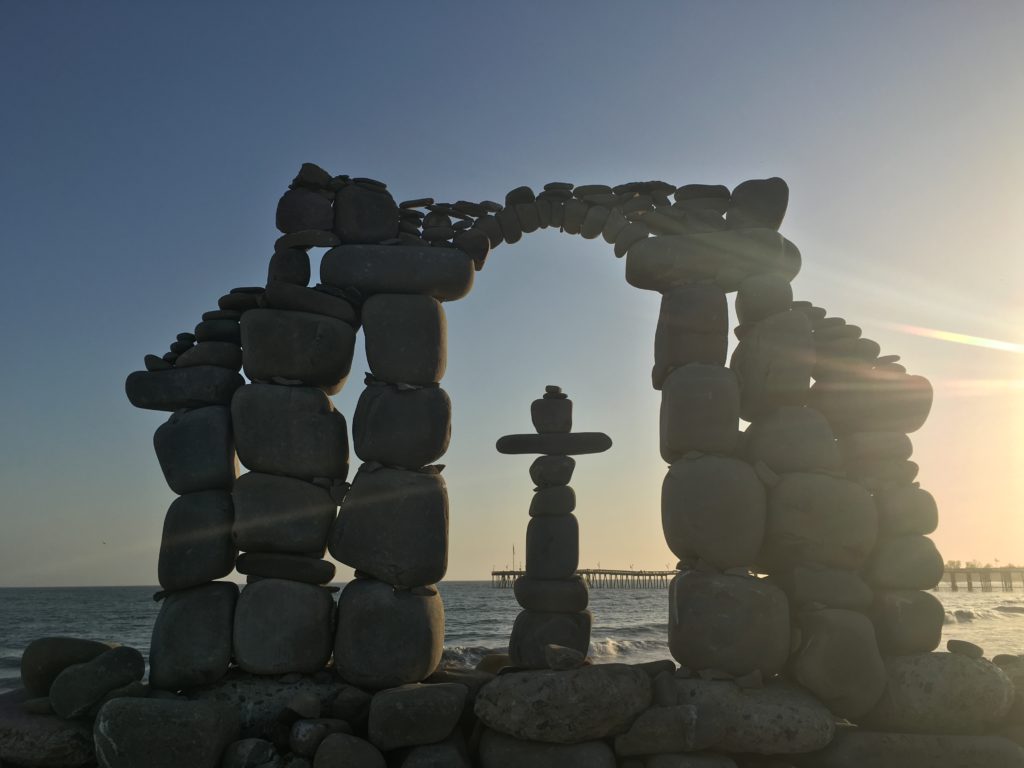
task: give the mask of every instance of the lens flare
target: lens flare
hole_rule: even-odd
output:
[[[905,324],[888,324],[892,329],[902,332],[927,338],[1002,351],[1017,353],[1024,353],[1024,344],[1010,342],[965,334],[929,328]]]

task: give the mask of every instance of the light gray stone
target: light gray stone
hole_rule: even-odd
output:
[[[378,692],[373,698],[370,708],[368,731],[369,740],[382,751],[386,752],[404,747],[436,743],[446,739],[453,731],[461,718],[468,691],[466,686],[456,683],[440,683],[430,685],[410,684]]]
[[[232,491],[234,506],[233,540],[238,548],[246,551],[300,554],[324,551],[329,532],[336,516],[337,505],[327,490],[317,485],[292,478],[255,472],[243,474],[237,481]]]
[[[547,667],[547,646],[554,644],[573,649],[586,656],[589,652],[592,617],[589,611],[582,611],[578,613],[547,613],[530,610],[522,610],[518,615],[513,625],[509,643],[509,654],[513,665],[526,668],[542,669]]]
[[[237,466],[232,435],[230,409],[224,406],[211,406],[192,410],[175,412],[154,434],[154,448],[166,481],[171,490],[180,495],[207,490],[230,490],[237,474]]]
[[[308,285],[311,275],[311,267],[309,255],[306,250],[299,248],[293,248],[276,251],[272,256],[268,266],[267,283],[279,282],[304,287]]]
[[[446,392],[438,387],[405,390],[389,385],[374,384],[367,387],[359,398],[353,418],[353,446],[356,454],[365,462],[377,462],[390,466],[414,469],[433,463],[447,452],[451,434],[451,402]]]
[[[531,499],[529,513],[531,517],[543,516],[562,515],[570,514],[576,508],[576,498],[574,490],[566,485],[537,489]]]
[[[343,245],[327,252],[321,261],[321,281],[327,285],[356,288],[365,295],[382,293],[419,294],[431,296],[442,301],[457,300],[467,295],[472,287],[474,275],[473,261],[464,253],[453,248],[406,246]]]
[[[330,395],[341,389],[350,371],[355,343],[355,333],[351,325],[335,318],[301,312],[271,309],[257,309],[244,313],[241,322],[243,361],[246,374],[253,381],[269,381],[277,377],[293,380],[322,389]]]
[[[740,401],[738,384],[734,372],[726,367],[694,364],[673,369],[663,382],[660,415],[660,449],[662,457],[669,464],[691,451],[730,454],[737,447]]]
[[[616,760],[611,748],[602,741],[592,741],[574,744],[556,744],[526,741],[510,737],[493,730],[486,730],[481,738],[480,757],[482,768],[522,768],[526,766],[533,768],[615,768]]]
[[[236,569],[240,573],[251,577],[281,579],[315,585],[328,584],[334,577],[336,569],[333,563],[308,554],[293,554],[248,552],[240,555],[236,562]]]
[[[158,580],[163,589],[173,591],[201,585],[228,575],[233,569],[237,551],[232,540],[233,508],[230,494],[225,491],[202,491],[178,497],[169,507],[164,522],[158,562]]]
[[[650,706],[652,693],[650,679],[642,669],[626,664],[604,664],[583,667],[569,671],[534,671],[516,672],[500,675],[482,688],[477,695],[474,710],[478,718],[490,728],[518,739],[565,744],[584,742],[625,733],[636,717]]]
[[[440,302],[429,296],[390,294],[377,294],[367,300],[361,309],[367,361],[373,375],[382,381],[420,385],[436,384],[441,381],[445,371],[447,352],[447,329],[445,312]]]
[[[224,750],[221,768],[255,768],[274,761],[277,755],[274,745],[265,739],[249,738],[233,742]]]

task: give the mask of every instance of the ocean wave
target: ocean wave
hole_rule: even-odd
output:
[[[667,642],[663,639],[658,640],[652,639],[637,640],[625,639],[603,638],[605,639],[594,639],[591,644],[592,656],[596,659],[615,658],[619,659],[651,652],[652,651],[667,650]]]
[[[481,661],[483,657],[492,654],[503,654],[508,652],[507,647],[497,648],[482,646],[453,646],[443,648],[442,664],[448,664],[463,667],[473,668]]]
[[[1002,621],[1015,616],[1024,615],[1024,606],[1014,605],[1000,605],[991,609],[983,608],[947,610],[945,614],[945,625],[967,623],[976,621],[993,620]]]
[[[20,669],[21,660],[20,655],[14,656],[15,655],[7,656],[0,656],[0,669]]]

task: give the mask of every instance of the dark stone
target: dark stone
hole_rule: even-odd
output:
[[[375,690],[421,681],[434,671],[441,659],[444,635],[444,611],[441,599],[436,590],[398,590],[387,584],[372,579],[360,578],[348,583],[340,597],[338,629],[335,645],[335,664],[343,678],[359,686]]]
[[[635,246],[649,238],[650,231],[646,224],[641,222],[631,221],[620,229],[615,239],[614,248],[614,254],[617,258],[621,258],[627,254]]]
[[[26,711],[24,705],[30,695],[23,689],[0,694],[0,756],[8,766],[51,766],[63,768],[87,768],[96,765],[91,723],[76,720],[63,720],[51,714],[36,714]]]
[[[519,204],[524,204],[533,203],[537,197],[529,186],[520,186],[508,192],[505,197],[505,207],[513,207]]]
[[[696,707],[689,705],[674,705],[666,707],[654,707],[640,714],[627,732],[615,737],[615,753],[620,756],[638,756],[677,752],[692,752],[714,746],[724,735],[719,731],[709,729],[703,721]]]
[[[411,684],[378,692],[373,698],[370,708],[368,731],[369,740],[383,752],[387,752],[404,747],[436,743],[446,739],[453,731],[461,718],[467,695],[467,687],[457,683],[440,683],[431,685]]]
[[[457,232],[453,240],[454,247],[463,252],[473,260],[475,270],[479,271],[485,263],[491,248],[491,241],[484,232],[475,227]]]
[[[799,607],[817,603],[826,607],[865,611],[871,607],[874,593],[855,571],[829,568],[817,565],[809,564],[796,566],[790,571],[772,576],[772,580],[786,592],[792,606]]]
[[[111,649],[111,644],[91,640],[68,637],[45,637],[31,641],[22,654],[20,665],[21,681],[30,697],[46,697],[53,682],[66,667],[90,661],[101,654]]]
[[[268,381],[278,377],[299,381],[306,385],[319,387],[331,395],[340,390],[350,371],[355,343],[355,333],[351,325],[338,319],[301,312],[270,309],[258,309],[246,313],[241,320],[243,356],[246,375],[253,381]]]
[[[912,590],[887,590],[877,592],[873,608],[871,612],[879,647],[886,655],[901,655],[928,652],[938,648],[945,619],[945,611],[940,601],[933,595],[927,592]]]
[[[881,535],[888,537],[904,535],[926,535],[934,532],[938,524],[938,515],[936,502],[929,492],[913,485],[904,485],[880,490],[875,495],[879,516],[879,530]]]
[[[803,768],[893,768],[964,768],[968,766],[982,768],[1021,768],[1024,764],[1024,749],[1005,738],[997,736],[964,736],[941,734],[878,733],[848,726],[836,728],[836,738],[822,751],[794,757],[795,764]]]
[[[273,579],[282,579],[316,585],[328,584],[335,576],[335,565],[328,561],[297,554],[248,552],[241,555],[236,562],[236,567],[239,573]]]
[[[275,252],[291,249],[307,249],[311,247],[323,247],[328,248],[338,246],[340,242],[339,238],[333,232],[320,230],[307,230],[286,234],[280,237],[275,241],[274,248]]]
[[[159,614],[154,624],[150,649],[150,667],[149,682],[152,687],[173,691],[209,684],[221,679],[227,673],[232,651],[232,632],[238,588],[234,583],[216,582],[169,594],[162,602]]]
[[[332,734],[324,739],[317,751],[313,764],[314,768],[386,768],[386,763],[384,758],[376,747],[363,739],[348,734]]]
[[[660,415],[660,449],[662,458],[670,464],[692,450],[709,453],[732,453],[736,447],[738,435],[740,402],[739,391],[735,375],[729,368],[697,364],[690,364],[673,370],[663,382]]]
[[[457,730],[452,736],[444,741],[434,744],[417,746],[407,751],[400,763],[400,768],[471,768],[472,764],[469,757],[460,732]]]
[[[727,302],[724,290],[711,283],[694,283],[675,288],[663,296],[655,338],[654,354],[655,360],[652,377],[655,388],[660,389],[664,380],[672,369],[693,363],[721,366],[725,364],[727,351],[729,323]]]
[[[790,646],[790,615],[786,596],[780,589],[758,578],[701,571],[683,571],[672,580],[669,593],[669,645],[672,655],[681,665],[694,669],[720,669],[738,677],[759,669],[763,675],[770,676],[781,670],[788,658]],[[681,698],[679,703],[693,703]]]
[[[249,738],[233,742],[223,752],[221,768],[258,768],[267,763],[272,763],[278,755],[272,743],[263,739]]]
[[[746,432],[744,444],[746,456],[751,463],[763,462],[775,473],[804,472],[835,472],[842,467],[840,453],[830,426],[825,418],[814,409],[797,406],[783,406],[754,421]]]
[[[530,476],[535,485],[541,488],[547,488],[567,485],[570,481],[576,464],[575,460],[568,456],[549,455],[551,456],[541,456],[534,460],[530,467]]]
[[[715,747],[720,751],[772,755],[794,755],[820,749],[829,744],[835,731],[835,719],[825,706],[801,689],[778,682],[773,682],[761,688],[743,689],[731,681],[707,681],[700,679],[676,679],[676,686],[679,703],[695,706],[700,720],[709,731],[724,734]]]
[[[728,201],[730,197],[730,193],[727,187],[722,185],[692,184],[688,184],[679,187],[674,194],[675,201],[694,200],[724,200]]]
[[[347,426],[344,417],[336,411],[328,397],[319,388],[287,387],[262,384],[251,384],[239,389],[232,402],[232,418],[238,456],[244,465],[254,471],[308,478],[318,477],[346,479],[348,470],[348,451]]]
[[[984,651],[982,647],[970,642],[961,640],[949,639],[946,645],[947,649],[950,653],[964,656],[973,659],[982,659],[984,655]]]
[[[587,204],[577,199],[573,199],[566,202],[563,207],[563,212],[562,227],[565,232],[571,234],[580,234],[589,208]]]
[[[589,600],[588,589],[586,584],[579,575],[567,579],[543,580],[527,577],[519,577],[514,583],[514,591],[515,597],[520,606],[528,611],[543,613],[579,613],[586,610]]]
[[[540,226],[540,218],[538,208],[536,203],[517,204],[515,207],[516,216],[520,224],[523,233],[531,233],[537,230]]]
[[[503,241],[512,244],[517,242],[522,238],[523,230],[514,207],[506,207],[495,214],[495,218],[500,228]]]
[[[786,570],[800,564],[815,564],[842,569],[857,570],[863,565],[875,544],[877,533],[877,514],[872,497],[863,487],[848,480],[827,475],[804,473],[789,473],[781,476],[776,486],[769,491],[766,537],[760,561],[774,570]]]
[[[1003,720],[1013,702],[1014,690],[1012,682],[1002,670],[990,662],[950,653],[924,653],[886,658],[885,662],[888,678],[885,692],[875,708],[856,722],[873,730],[914,733],[979,734],[987,732]]]
[[[576,498],[574,490],[566,485],[543,488],[536,491],[531,501],[529,513],[531,517],[559,515],[566,515],[572,512],[576,506]]]
[[[323,551],[337,510],[337,505],[327,490],[319,486],[292,478],[252,472],[241,476],[235,484],[232,494],[234,505],[233,541],[240,550],[262,552],[277,552],[297,554]]]
[[[303,188],[295,188],[287,191],[279,200],[276,212],[276,228],[285,234],[307,230],[331,230],[334,218],[331,201],[315,191]]]
[[[267,280],[268,285],[273,282],[280,282],[304,287],[308,285],[311,275],[311,266],[308,252],[302,249],[287,249],[273,253],[269,264]]]
[[[189,368],[160,371],[139,371],[129,374],[126,380],[126,393],[133,406],[150,410],[173,411],[185,408],[198,408],[209,405],[225,405],[231,402],[233,392],[243,385],[243,378],[236,372],[219,366],[199,366]]]
[[[696,458],[679,460],[670,467],[662,487],[662,524],[666,542],[675,555],[682,559],[698,558],[718,568],[742,567],[754,563],[763,541],[766,516],[765,488],[749,464],[735,459],[708,455],[703,455]]]
[[[534,426],[538,433],[542,434],[559,433],[569,433],[572,428],[572,401],[566,398],[556,399],[543,398],[532,401],[531,406],[531,418]]]
[[[339,287],[353,287],[367,295],[382,293],[417,294],[429,295],[443,301],[457,300],[468,294],[473,284],[474,270],[472,261],[465,253],[453,248],[397,246],[345,245],[326,252],[321,263],[321,279],[323,283]]]
[[[335,733],[350,734],[351,730],[350,725],[341,719],[321,718],[299,720],[292,724],[289,736],[289,746],[294,754],[302,757],[313,758],[324,739]]]
[[[186,494],[198,491],[219,489],[230,490],[237,472],[231,426],[230,410],[223,406],[211,406],[193,410],[176,412],[154,433],[154,448],[167,484],[176,494]]]
[[[504,241],[500,225],[495,216],[488,214],[477,219],[473,226],[474,229],[484,234],[488,239],[490,248],[494,248],[500,245]]]
[[[740,388],[741,400],[741,417],[749,421],[755,421],[777,407],[785,405],[802,405],[807,400],[814,361],[814,348],[810,323],[804,315],[794,312],[785,312],[770,317],[759,323],[741,339],[732,356],[730,366],[736,373]]]
[[[338,190],[335,196],[333,230],[343,244],[360,243],[379,243],[397,236],[399,222],[399,209],[392,196],[384,188],[372,188],[358,184],[349,184]]]
[[[592,617],[589,611],[582,611],[578,613],[543,613],[525,609],[519,613],[514,623],[509,642],[509,654],[513,665],[528,668],[543,668],[547,666],[546,655],[546,647],[551,644],[563,646],[574,649],[585,655],[589,654],[590,635]]]
[[[572,455],[580,455],[605,452],[613,445],[610,437],[603,433],[591,432],[580,432],[577,433],[525,434],[504,436],[498,439],[496,446],[497,452],[505,454],[519,454]]]
[[[204,312],[201,317],[202,320],[227,319],[239,320],[242,313],[232,310],[223,310],[220,309]]]
[[[231,319],[221,319],[201,321],[196,327],[195,334],[199,342],[217,341],[240,345],[241,341],[239,322]],[[244,293],[229,295],[246,297],[246,301],[259,301],[255,294]],[[248,307],[253,310],[256,307]]]
[[[447,565],[448,537],[448,496],[442,475],[381,468],[374,471],[359,471],[344,501],[330,537],[330,552],[337,560],[379,580],[396,586],[415,587],[436,583],[445,576]]]
[[[269,308],[302,312],[329,317],[344,321],[355,329],[359,324],[358,314],[349,301],[318,288],[310,288],[279,281],[270,281],[267,286],[265,297],[266,304]]]
[[[50,688],[49,695],[51,707],[58,716],[67,719],[79,717],[88,713],[92,707],[111,691],[143,678],[145,671],[145,662],[141,653],[135,649],[125,646],[119,646],[110,649],[86,662],[69,666],[59,673]]]
[[[158,575],[160,586],[169,591],[185,589],[227,576],[233,569],[237,551],[232,540],[233,508],[230,494],[225,491],[203,491],[180,496],[169,506],[164,522],[158,565]]]
[[[839,717],[853,719],[865,714],[879,701],[886,686],[886,671],[877,646],[873,625],[862,613],[841,609],[806,610],[800,614],[798,621],[801,632],[801,643],[791,661],[791,671],[795,680],[814,695]]]
[[[602,205],[595,205],[589,208],[581,225],[580,235],[586,239],[594,239],[602,234],[605,224],[610,214],[609,209]]]
[[[642,670],[626,664],[601,664],[565,671],[524,671],[500,675],[479,690],[474,707],[475,714],[488,727],[519,739],[568,744],[609,737],[626,732],[635,718],[650,706],[652,696],[650,679]]]
[[[899,589],[922,590],[932,589],[940,582],[944,569],[944,563],[933,542],[924,536],[907,535],[881,539],[865,568],[865,579],[873,586],[885,589]]]
[[[586,658],[585,654],[575,649],[553,644],[549,644],[545,649],[545,665],[548,669],[563,671],[575,669],[586,665]]]
[[[375,384],[367,387],[359,398],[353,418],[353,446],[356,454],[365,462],[378,462],[386,465],[410,469],[416,469],[433,463],[447,452],[451,433],[451,402],[446,392],[438,387],[402,389],[389,385]]]
[[[930,411],[933,398],[932,386],[926,378],[881,369],[862,368],[839,380],[817,381],[811,391],[810,403],[824,414],[838,435],[854,432],[914,432],[924,424]]]
[[[176,701],[153,699],[118,699],[107,703],[99,712],[94,729],[94,736],[98,761],[101,768],[175,768],[186,765],[190,768],[218,768],[225,748],[239,737],[239,715],[229,707],[208,702]]]
[[[169,370],[174,367],[171,363],[155,355],[149,354],[144,357],[144,364],[146,371],[153,372]]]
[[[746,278],[739,286],[736,298],[736,312],[739,323],[744,324],[756,323],[772,315],[787,311],[791,308],[793,300],[792,287],[789,280],[780,275],[769,273]]]
[[[367,361],[373,375],[382,381],[420,385],[440,383],[445,371],[447,352],[446,344],[447,330],[445,314],[441,303],[432,297],[395,294],[377,294],[366,301],[362,309],[362,317]]]
[[[175,354],[180,356],[183,353],[192,348],[194,341],[184,341],[178,340],[170,345],[170,351]]]
[[[765,179],[744,181],[733,190],[731,196],[732,204],[726,214],[726,220],[733,228],[756,227],[766,227],[777,230],[781,224],[788,206],[789,190],[785,181],[777,177]]]
[[[331,655],[331,639],[334,628],[334,602],[330,591],[319,586],[278,579],[265,579],[247,585],[241,592],[235,614],[233,638],[235,660],[242,670],[256,674],[312,673],[322,669]]]
[[[522,768],[526,766],[533,768],[616,768],[615,755],[607,744],[599,740],[573,744],[556,744],[527,741],[513,738],[492,730],[486,730],[482,737],[480,747],[480,759],[482,768]]]
[[[531,578],[542,579],[564,579],[573,576],[578,566],[579,550],[579,530],[577,518],[571,514],[553,516],[533,517],[528,524],[526,538],[526,572]]]
[[[242,365],[242,351],[238,345],[234,343],[218,341],[204,341],[192,347],[180,355],[175,362],[176,368],[186,368],[200,366],[217,366],[238,372]]]

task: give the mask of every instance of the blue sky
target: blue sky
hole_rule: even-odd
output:
[[[0,37],[3,250],[0,481],[0,585],[153,583],[162,514],[171,500],[150,447],[163,415],[133,410],[123,396],[123,377],[193,324],[229,287],[261,284],[272,248],[275,203],[302,161],[386,181],[397,198],[502,199],[507,189],[555,180],[613,184],[640,179],[728,184],[776,174],[788,179],[792,202],[781,231],[801,248],[805,263],[793,291],[850,320],[937,385],[932,419],[914,438],[921,482],[938,498],[942,522],[935,539],[947,557],[1024,561],[1021,354],[915,336],[900,328],[914,325],[1021,344],[1021,179],[1024,168],[1024,57],[1019,42],[1024,6],[1016,2],[786,2],[250,3],[48,2],[6,3]],[[496,250],[468,299],[448,306],[450,360],[444,385],[454,401],[453,445],[445,459],[452,505],[451,578],[478,578],[522,548],[531,488],[525,459],[495,454],[495,438],[529,428],[529,402],[551,382],[573,395],[578,428],[608,431],[614,450],[580,460],[575,480],[585,565],[661,567],[672,560],[661,539],[658,501],[664,468],[657,451],[657,395],[648,384],[658,297],[628,287],[608,246],[546,231]],[[335,402],[349,417],[360,388],[357,374]]]

